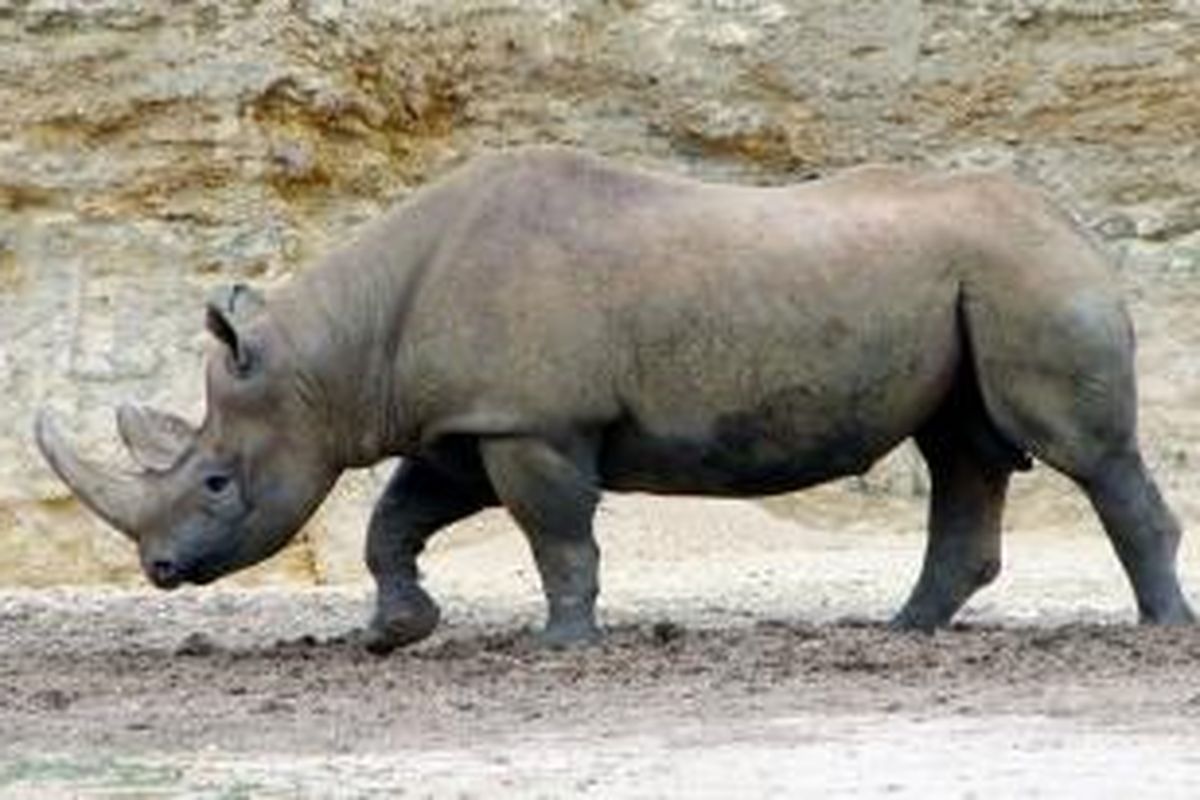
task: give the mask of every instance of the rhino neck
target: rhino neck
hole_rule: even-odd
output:
[[[452,228],[489,199],[489,188],[512,162],[502,158],[480,158],[415,192],[412,197],[355,233],[353,244],[337,251],[301,275],[279,293],[276,319],[301,356],[318,412],[324,418],[333,451],[343,467],[367,466],[387,456],[410,454],[419,442],[419,421],[405,415],[405,387],[397,384],[398,357],[410,316],[417,311],[420,290]]]
[[[323,429],[332,458],[343,468],[366,466],[407,449],[410,437],[396,384],[397,351],[426,258],[420,237],[406,223],[405,215],[393,213],[372,226],[350,247],[336,252],[280,290],[270,303],[273,318],[298,355],[298,389]]]

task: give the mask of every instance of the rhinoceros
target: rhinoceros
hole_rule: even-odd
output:
[[[314,267],[266,297],[242,285],[225,290],[208,302],[207,413],[199,429],[168,413],[124,406],[117,425],[141,472],[97,466],[72,450],[46,412],[38,415],[36,438],[49,463],[87,506],[136,541],[145,573],[158,587],[205,583],[275,554],[298,531],[344,470],[402,457],[369,521],[365,558],[378,590],[367,645],[380,653],[426,638],[439,623],[439,608],[419,583],[416,560],[433,533],[488,506],[503,505],[528,537],[547,601],[546,642],[568,644],[595,640],[598,558],[592,519],[602,491],[749,497],[792,491],[863,471],[903,441],[914,438],[931,474],[927,549],[915,587],[892,623],[922,631],[942,625],[1001,568],[1001,515],[1010,475],[1037,459],[1070,477],[1090,499],[1132,584],[1141,621],[1180,624],[1194,619],[1175,572],[1180,529],[1143,463],[1136,434],[1134,335],[1113,271],[1096,245],[1038,190],[996,173],[929,174],[884,166],[859,167],[830,178],[777,187],[714,185],[627,167],[567,149],[533,148],[483,156],[417,192]]]

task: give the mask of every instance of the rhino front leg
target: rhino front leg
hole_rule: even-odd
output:
[[[495,497],[485,484],[457,479],[427,464],[405,459],[397,468],[373,512],[368,529],[366,558],[368,567],[377,585],[376,608],[367,630],[366,647],[372,652],[383,654],[425,638],[436,628],[441,614],[435,602],[419,585],[416,561],[427,541],[437,531],[494,503]]]
[[[598,572],[599,552],[591,528],[599,496],[590,448],[561,449],[539,439],[516,437],[484,441],[480,451],[496,494],[528,537],[548,604],[548,616],[542,639],[549,646],[564,646],[592,642],[601,636],[595,620],[595,603],[598,592]]]

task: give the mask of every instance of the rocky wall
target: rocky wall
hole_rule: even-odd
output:
[[[40,462],[31,440],[32,414],[44,402],[63,413],[92,453],[117,459],[111,412],[126,397],[201,416],[201,299],[213,285],[238,279],[267,285],[284,280],[380,209],[480,150],[534,142],[570,143],[612,156],[715,179],[760,183],[796,180],[870,160],[940,166],[1006,167],[1046,186],[1106,242],[1129,289],[1141,337],[1144,426],[1150,457],[1185,519],[1200,530],[1200,140],[1200,4],[1192,0],[973,0],[559,0],[239,0],[0,0],[0,584],[136,581],[132,548],[81,510]],[[365,511],[386,467],[348,478],[292,549],[244,581],[355,579]],[[1018,487],[1031,506],[1017,524],[1083,513],[1061,482],[1041,474]],[[902,454],[847,490],[920,495],[923,479],[912,454]]]

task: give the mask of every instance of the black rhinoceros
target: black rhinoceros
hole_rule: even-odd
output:
[[[1143,621],[1178,624],[1193,619],[1174,570],[1180,530],[1143,465],[1136,436],[1134,335],[1111,269],[1095,246],[1038,192],[995,174],[926,175],[881,166],[856,169],[831,179],[773,188],[709,185],[627,168],[568,150],[537,148],[483,157],[418,193],[268,299],[238,286],[209,303],[206,323],[216,340],[207,362],[207,416],[198,431],[171,414],[126,408],[118,415],[121,434],[144,470],[136,475],[92,465],[67,446],[44,413],[36,434],[47,460],[90,508],[136,540],[145,572],[160,587],[207,582],[272,555],[296,533],[344,469],[404,457],[370,520],[366,557],[379,591],[368,644],[380,652],[426,637],[438,623],[438,608],[418,583],[416,559],[436,530],[488,506],[503,504],[528,536],[549,604],[545,638],[561,644],[594,638],[598,555],[591,524],[601,490],[736,496],[786,492],[862,471],[909,436],[915,439],[932,475],[928,547],[921,576],[895,624],[924,630],[940,625],[999,570],[1001,514],[1010,473],[1035,457],[1072,478],[1090,498],[1130,579]]]

